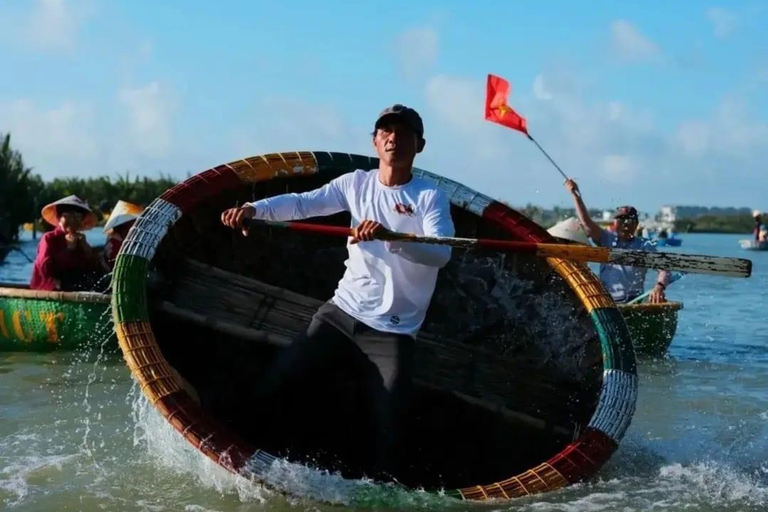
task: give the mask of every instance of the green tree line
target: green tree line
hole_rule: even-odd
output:
[[[755,219],[750,215],[714,216],[710,216],[699,217],[695,219],[683,219],[674,222],[675,229],[680,232],[721,233],[751,233],[755,225]]]
[[[155,178],[121,175],[84,178],[74,177],[56,178],[51,181],[45,181],[29,167],[24,164],[22,155],[11,148],[11,134],[0,134],[0,234],[13,241],[18,237],[19,228],[25,223],[39,221],[43,206],[61,198],[74,194],[87,202],[101,218],[101,212],[111,210],[119,199],[145,206],[177,183],[177,180],[162,174]]]

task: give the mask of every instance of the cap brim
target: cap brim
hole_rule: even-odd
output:
[[[386,114],[385,114],[378,119],[375,124],[375,129],[380,128],[382,124],[389,120],[397,119],[398,120],[407,126],[417,135],[421,137],[423,134],[408,120],[406,116],[399,112],[391,112]]]

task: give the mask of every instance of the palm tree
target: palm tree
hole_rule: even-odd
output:
[[[24,223],[35,219],[35,194],[42,189],[42,182],[39,177],[31,174],[32,169],[25,166],[21,154],[11,148],[11,134],[0,135],[0,235],[4,235],[10,241],[17,241],[19,228]]]

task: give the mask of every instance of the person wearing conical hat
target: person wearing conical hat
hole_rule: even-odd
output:
[[[589,245],[590,243],[585,231],[579,220],[573,217],[570,217],[556,224],[547,230],[550,234],[562,241],[573,242],[585,245]]]
[[[120,200],[111,211],[109,218],[102,230],[109,235],[104,248],[102,263],[107,270],[111,271],[124,239],[140,214],[144,208],[135,204]]]
[[[98,278],[99,268],[97,257],[82,232],[96,226],[97,218],[85,201],[73,194],[45,206],[42,210],[42,218],[55,229],[44,234],[38,245],[30,283],[30,289],[52,291],[56,290],[65,291],[90,289],[90,285]]]

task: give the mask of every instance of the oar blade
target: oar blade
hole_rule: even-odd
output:
[[[700,274],[708,274],[726,277],[750,277],[752,269],[752,261],[747,259],[726,257],[659,252],[651,252],[635,250],[612,249],[609,258],[611,262],[625,265],[663,270],[669,270]]]

